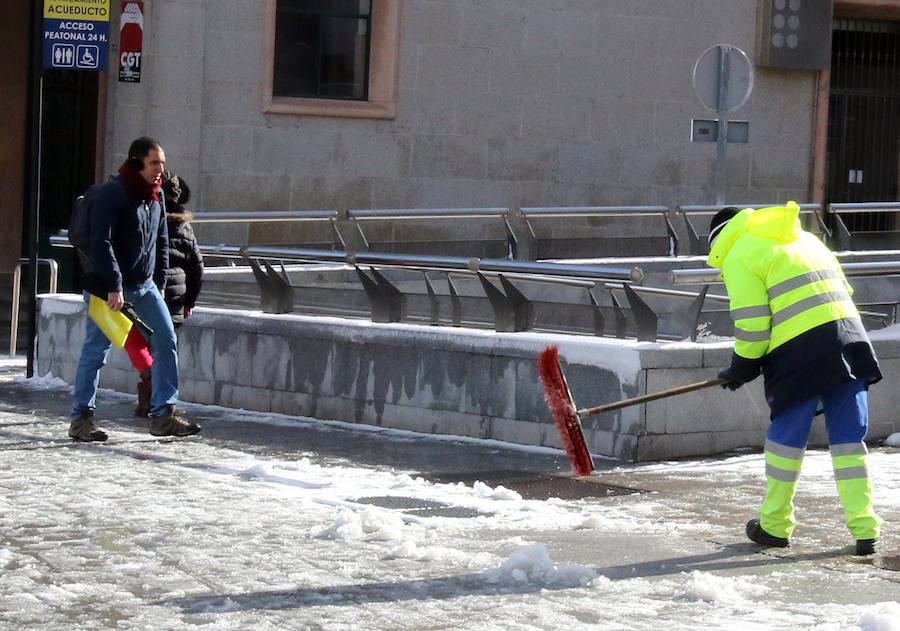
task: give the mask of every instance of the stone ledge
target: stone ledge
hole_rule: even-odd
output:
[[[530,445],[560,447],[560,436],[546,405],[536,368],[536,358],[547,345],[558,344],[560,360],[577,406],[585,408],[711,378],[730,361],[732,343],[650,343],[562,334],[506,333],[461,328],[440,328],[406,324],[381,324],[345,319],[198,308],[178,334],[182,400],[442,434],[474,436]],[[588,444],[593,454],[626,460],[651,460],[712,455],[739,447],[762,447],[768,420],[761,379],[734,393],[711,388],[585,418],[583,423]],[[44,295],[39,297],[37,372],[73,381],[84,327],[84,303],[79,295]],[[872,388],[870,399],[870,438],[876,440],[896,431],[900,425],[900,392],[891,386],[900,379],[900,331],[888,330],[873,337],[886,379]],[[102,387],[133,393],[137,379],[125,352],[113,351],[101,376]],[[821,441],[825,430],[817,420],[811,441]]]

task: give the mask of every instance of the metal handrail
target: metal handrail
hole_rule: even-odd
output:
[[[871,262],[844,263],[840,264],[846,276],[851,277],[884,276],[900,275],[900,261],[869,261]],[[675,285],[720,283],[725,282],[720,278],[721,270],[714,268],[709,269],[673,270],[669,272],[669,280]]]
[[[14,358],[16,349],[17,341],[18,316],[21,286],[21,268],[23,264],[29,264],[32,259],[24,258],[20,258],[15,267],[13,277],[12,298],[11,315],[10,348],[9,358]],[[48,264],[49,274],[49,293],[56,293],[57,289],[58,273],[58,263],[53,259],[39,258],[37,260],[38,266],[43,263]]]
[[[586,207],[563,206],[561,207],[523,207],[519,210],[524,217],[564,217],[587,216],[632,216],[648,214],[654,215],[661,214],[668,214],[668,207],[664,206],[608,206]]]
[[[532,245],[535,249],[535,258],[538,258],[537,251],[539,238],[532,223],[533,219],[561,218],[570,217],[626,217],[657,216],[661,217],[664,224],[669,242],[668,255],[674,255],[678,254],[678,237],[669,219],[669,207],[660,205],[649,206],[568,206],[546,207],[520,207],[519,213],[526,226]]]
[[[300,221],[333,220],[337,218],[338,214],[337,210],[309,210],[305,211],[222,211],[196,212],[192,214],[191,223],[238,223],[287,222]]]
[[[723,205],[680,205],[676,207],[676,214],[714,214],[726,206]],[[804,203],[798,205],[800,209],[801,213],[817,212],[822,210],[822,205],[818,203]],[[733,204],[732,206],[742,209],[746,208],[757,209],[767,208],[779,204]]]
[[[423,218],[462,218],[485,217],[506,217],[509,213],[509,208],[444,208],[440,209],[356,209],[348,211],[348,216],[353,219],[374,219]]]
[[[506,235],[506,239],[509,258],[515,258],[518,247],[517,238],[510,223],[510,212],[508,208],[494,207],[484,208],[450,208],[428,209],[353,209],[348,211],[348,218],[352,221],[358,235],[366,251],[371,247],[371,243],[363,228],[363,224],[368,220],[375,220],[442,219],[491,218],[502,220]]]
[[[675,207],[675,214],[682,216],[688,232],[693,254],[699,254],[707,251],[705,238],[702,238],[688,215],[713,215],[724,207],[719,205],[680,205]],[[829,240],[832,236],[832,231],[824,222],[822,205],[817,203],[806,203],[798,205],[800,209],[800,215],[811,215],[815,217],[819,232]],[[734,207],[757,209],[770,207],[775,204],[735,204]]]
[[[585,278],[622,281],[633,283],[643,281],[644,274],[640,267],[619,268],[590,265],[571,265],[559,263],[545,263],[445,256],[408,255],[389,253],[377,253],[369,252],[353,254],[335,251],[258,246],[229,251],[229,255],[286,260],[341,263],[379,267],[389,267],[459,271],[463,270],[488,272],[543,275],[573,278]],[[222,246],[201,246],[201,252],[221,251]]]
[[[643,293],[653,295],[660,295],[676,297],[697,298],[700,294],[697,292],[652,287],[636,286],[632,286],[633,290],[638,293]],[[711,294],[707,293],[704,297],[708,300],[715,302],[730,302],[730,297],[723,295]],[[625,285],[617,283],[607,283],[604,288],[622,290]]]
[[[900,202],[865,202],[861,203],[833,203],[829,204],[829,208],[832,213],[858,213],[878,211],[893,212],[900,212]]]

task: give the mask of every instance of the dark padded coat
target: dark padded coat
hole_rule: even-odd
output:
[[[165,271],[166,281],[164,298],[176,327],[184,321],[184,308],[193,309],[200,293],[203,273],[203,261],[194,232],[189,222],[192,217],[191,213],[185,210],[183,205],[189,197],[189,190],[184,182],[179,180],[177,176],[172,176],[172,181],[163,182],[163,189],[166,193],[169,248],[169,264]]]

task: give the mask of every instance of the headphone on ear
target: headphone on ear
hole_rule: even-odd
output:
[[[133,169],[138,171],[142,171],[144,167],[144,160],[138,157],[130,156],[126,162],[127,166]]]

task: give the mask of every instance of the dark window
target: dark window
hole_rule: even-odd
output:
[[[277,0],[276,13],[273,84],[273,97],[284,97],[366,100],[368,96],[369,50],[372,17],[370,0]]]

